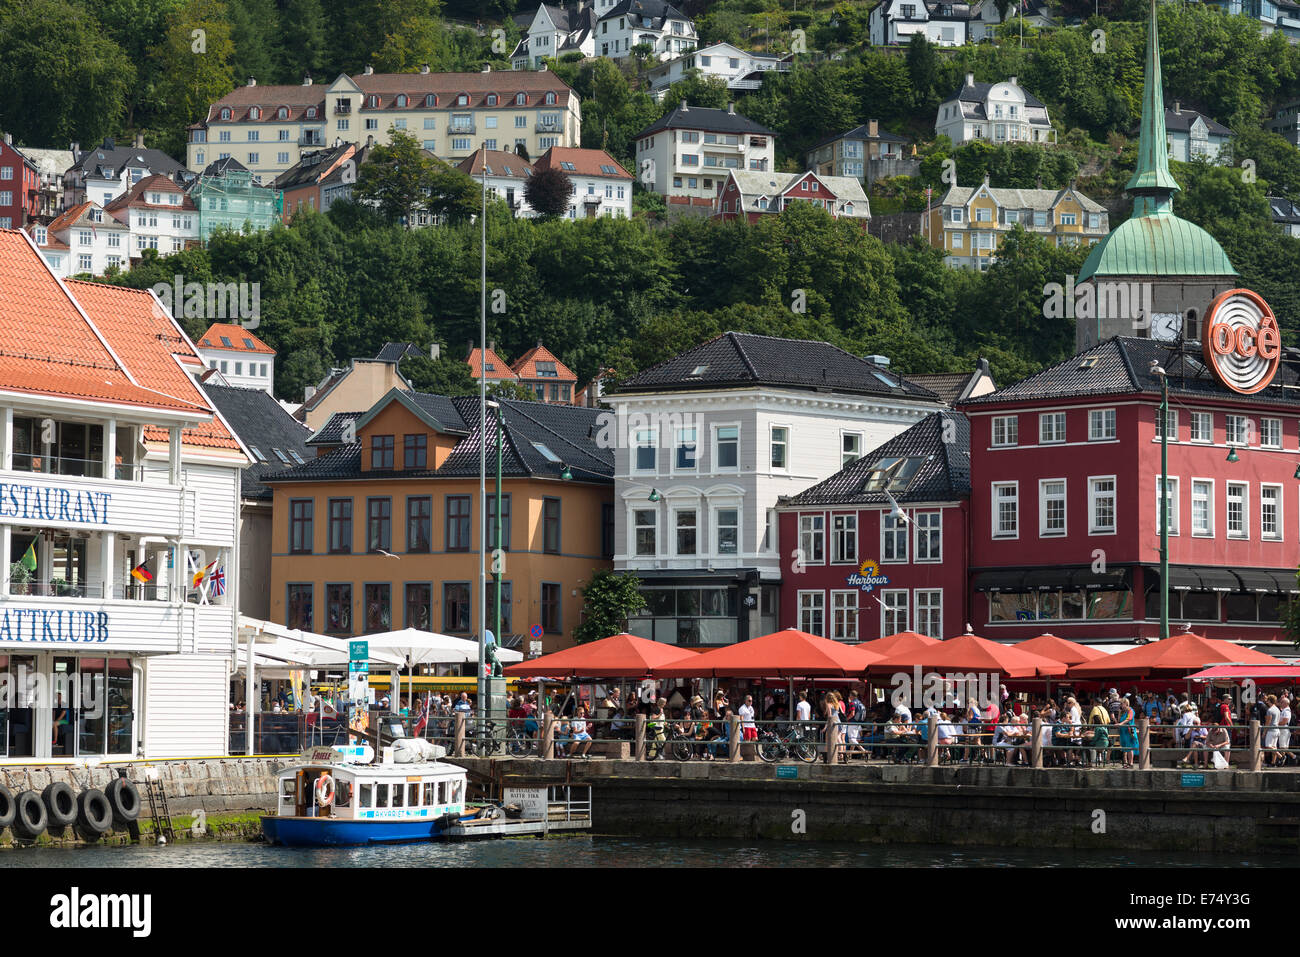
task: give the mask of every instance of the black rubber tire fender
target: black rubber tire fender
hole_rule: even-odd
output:
[[[104,792],[97,789],[88,789],[81,792],[77,799],[76,830],[86,839],[97,839],[112,829],[113,813],[111,805]]]
[[[31,790],[27,790],[18,794],[15,800],[16,814],[11,829],[15,836],[24,841],[33,841],[45,831],[48,823],[46,807],[39,793]]]
[[[16,807],[14,794],[5,786],[0,783],[0,830],[11,826],[16,816]]]
[[[47,786],[43,791],[41,796],[47,812],[47,828],[65,827],[75,823],[77,818],[77,793],[68,783],[56,782]]]
[[[106,787],[104,792],[112,811],[114,827],[124,827],[138,818],[141,810],[141,801],[138,789],[128,780],[120,777],[115,779]]]

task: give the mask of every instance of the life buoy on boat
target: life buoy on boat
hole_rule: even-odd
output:
[[[319,806],[324,807],[328,807],[333,803],[335,795],[335,787],[333,778],[330,774],[326,773],[320,776],[316,781],[314,786],[316,799]]]

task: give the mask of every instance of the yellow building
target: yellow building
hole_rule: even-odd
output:
[[[188,129],[187,165],[194,170],[227,156],[235,158],[266,184],[299,162],[301,152],[339,143],[373,141],[387,145],[393,128],[405,130],[438,157],[455,165],[481,147],[499,151],[523,145],[530,157],[538,157],[553,146],[580,147],[581,112],[578,95],[551,71],[452,73],[375,74],[370,68],[356,78],[343,74],[327,86],[312,84],[310,77],[301,85],[260,86],[253,80],[210,105],[206,118]]]
[[[947,266],[987,269],[1003,237],[1017,225],[1057,246],[1095,243],[1106,236],[1109,230],[1107,209],[1070,186],[1063,189],[991,189],[987,177],[981,185],[974,187],[953,186],[938,204],[930,208],[926,225],[932,245],[945,251]]]
[[[479,538],[483,514],[479,501],[479,413],[477,397],[454,398],[393,390],[362,416],[352,419],[333,418],[308,442],[321,452],[313,461],[265,479],[274,489],[270,617],[291,627],[342,637],[413,627],[466,637],[479,634]],[[570,645],[582,611],[581,588],[596,570],[613,567],[613,450],[599,448],[594,437],[600,433],[596,410],[506,400],[504,408],[502,535],[506,555],[502,586],[502,641],[527,650],[532,626],[541,626],[545,654]],[[489,548],[495,544],[496,418],[488,415],[488,492]],[[495,593],[488,574],[488,628],[492,627]]]

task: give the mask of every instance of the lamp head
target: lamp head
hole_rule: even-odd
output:
[[[1226,461],[1231,463],[1235,463],[1239,461],[1239,457],[1235,448],[1230,448]]]
[[[653,487],[647,499],[652,502],[659,502],[662,497],[658,489]]]

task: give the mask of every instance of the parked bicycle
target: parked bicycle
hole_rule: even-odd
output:
[[[511,722],[508,734],[508,751],[512,757],[522,757],[534,753],[537,748],[536,738],[526,732],[521,722]]]
[[[800,727],[792,726],[783,734],[778,734],[770,729],[760,729],[758,735],[758,756],[765,762],[772,763],[780,761],[792,756],[806,763],[815,763],[818,759],[818,749],[816,741],[808,737]]]
[[[501,751],[504,743],[496,736],[496,724],[492,721],[486,721],[479,733],[472,735],[467,735],[465,739],[465,750],[467,755],[477,757],[488,757]]]
[[[696,743],[694,739],[684,733],[674,725],[668,729],[666,740],[659,741],[649,736],[646,741],[645,756],[646,760],[655,760],[660,757],[666,752],[673,758],[680,761],[689,761],[694,752]]]

